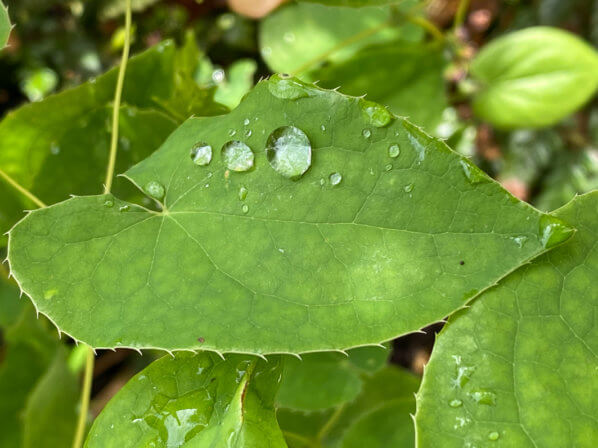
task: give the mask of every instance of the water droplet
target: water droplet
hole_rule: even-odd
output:
[[[244,125],[247,126],[250,124],[250,120],[249,118],[245,118],[243,122]]]
[[[334,173],[333,173],[329,176],[330,184],[334,186],[339,185],[342,180],[342,176],[340,173],[336,172]]]
[[[397,158],[399,156],[400,152],[400,150],[399,145],[395,144],[394,144],[390,146],[389,145],[388,152],[389,157],[393,158]]]
[[[463,172],[468,181],[473,184],[478,184],[484,182],[488,182],[489,179],[485,173],[473,164],[467,160],[464,159],[459,162],[461,166]]]
[[[114,201],[111,199],[106,199],[103,204],[105,208],[110,208],[114,206]]]
[[[500,436],[498,432],[494,431],[488,434],[488,439],[492,441],[494,441],[498,440]]]
[[[224,162],[228,169],[239,172],[246,171],[252,168],[254,163],[254,155],[249,146],[242,142],[233,140],[234,141],[227,142],[222,148],[222,155]]]
[[[129,211],[130,208],[129,205],[122,205],[124,206],[120,206],[119,209],[120,212],[125,212]]]
[[[250,129],[246,129],[244,133],[245,137],[247,137],[247,138],[251,136],[252,134],[252,130]]]
[[[295,37],[294,33],[290,32],[285,32],[283,36],[283,38],[287,43],[291,43],[295,41]]]
[[[528,238],[525,236],[519,236],[511,238],[519,248],[522,248],[525,244],[526,243]]]
[[[414,187],[414,185],[412,184],[408,184],[404,186],[403,190],[408,193],[412,191]]]
[[[50,151],[52,155],[58,155],[60,152],[60,147],[56,142],[52,142],[50,146]]]
[[[362,131],[362,135],[367,139],[370,138],[371,134],[371,131],[369,129],[365,129]]]
[[[324,178],[321,178],[320,181],[320,185],[323,186],[324,186],[326,182]]]
[[[268,138],[266,148],[266,156],[272,168],[284,177],[295,180],[299,178],[308,170],[311,165],[311,145],[309,139],[303,131],[293,126],[285,126],[279,128],[272,132]]]
[[[236,135],[236,130],[232,129],[229,129],[228,134],[228,135],[232,137],[232,136]]]
[[[192,148],[190,152],[190,156],[193,162],[197,165],[203,166],[207,165],[211,162],[212,156],[212,148],[209,144],[202,142],[197,142]]]
[[[292,78],[284,78],[278,75],[273,75],[268,83],[268,87],[271,94],[281,99],[289,99],[294,100],[310,96],[310,89],[306,86],[297,80]]]
[[[451,407],[456,408],[462,406],[462,401],[458,399],[454,399],[450,401],[449,404]]]
[[[245,203],[242,207],[242,212],[245,214],[247,214],[249,210],[249,208]]]
[[[325,124],[324,126],[323,123],[320,127],[322,132],[325,132],[326,130]]]
[[[493,392],[485,390],[479,390],[472,392],[468,395],[478,404],[491,405],[495,405],[496,401],[496,396]]]
[[[453,355],[457,369],[456,377],[452,381],[453,387],[463,388],[469,381],[475,370],[475,367],[462,365],[462,361],[461,357],[457,355]]]
[[[152,197],[156,199],[160,199],[164,196],[165,192],[164,186],[158,182],[156,181],[149,181],[145,186],[144,190]]]
[[[248,194],[248,189],[246,188],[247,187],[241,186],[239,190],[238,195],[239,200],[244,201],[246,198]]]
[[[385,166],[385,170],[388,171],[392,170],[393,166],[392,164],[388,164],[386,165]]]
[[[561,220],[549,214],[546,214],[541,216],[539,223],[540,240],[544,248],[550,248],[565,241],[574,233],[574,229],[570,227]]]
[[[225,73],[223,69],[219,68],[219,69],[214,70],[212,74],[212,79],[214,83],[218,84],[223,82],[225,78]]]
[[[383,106],[379,104],[374,102],[361,99],[359,103],[362,111],[364,115],[370,124],[376,127],[383,127],[389,124],[393,118],[391,113]]]

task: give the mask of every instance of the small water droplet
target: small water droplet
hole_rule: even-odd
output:
[[[236,135],[236,130],[232,129],[229,129],[228,134],[231,137],[235,135]]]
[[[241,186],[239,190],[238,195],[239,200],[244,201],[246,198],[248,194],[248,189],[246,188],[247,187]]]
[[[322,132],[325,132],[326,130],[325,124],[324,126],[323,123],[320,127]]]
[[[494,431],[488,434],[488,439],[492,441],[494,441],[498,440],[500,436],[498,432]]]
[[[52,142],[50,146],[50,151],[52,155],[58,155],[60,152],[60,147],[56,142]]]
[[[391,113],[383,106],[379,104],[374,102],[361,99],[359,102],[362,111],[364,115],[368,121],[372,126],[379,127],[383,127],[389,124],[393,118]]]
[[[574,229],[570,227],[561,220],[549,214],[545,214],[541,216],[539,223],[539,228],[540,240],[544,248],[550,248],[565,241],[574,233]]]
[[[165,192],[164,186],[160,183],[156,181],[149,181],[145,186],[144,190],[152,197],[156,199],[160,199],[164,196]]]
[[[249,208],[245,203],[242,207],[242,212],[245,214],[247,214],[249,210]]]
[[[291,43],[295,41],[295,34],[291,32],[285,32],[283,36],[283,38],[287,43]]]
[[[306,134],[301,130],[293,126],[284,126],[277,129],[271,133],[267,140],[266,149],[266,156],[272,168],[277,172],[283,176],[294,180],[298,179],[308,170],[311,165],[311,144]]]
[[[395,144],[391,145],[390,145],[388,149],[388,153],[389,157],[393,158],[397,158],[398,157],[400,153],[400,149],[399,145]]]
[[[454,399],[450,401],[449,404],[451,407],[456,408],[462,406],[462,401],[458,399]]]
[[[388,164],[386,165],[385,166],[385,170],[388,171],[392,170],[393,166],[392,164]]]
[[[234,140],[226,143],[222,148],[222,156],[225,164],[228,169],[239,172],[247,171],[253,167],[254,161],[254,155],[249,146],[242,142]]]
[[[306,86],[297,80],[292,78],[285,78],[278,75],[273,75],[268,83],[268,87],[271,94],[281,99],[289,99],[294,100],[307,97],[310,95],[310,89]]]
[[[106,199],[103,204],[105,208],[110,208],[114,206],[114,201],[111,199]]]
[[[331,174],[330,174],[329,178],[330,182],[331,185],[335,186],[339,184],[342,180],[342,176],[340,173],[336,172]]]
[[[453,358],[455,362],[457,369],[456,377],[452,381],[453,387],[463,388],[469,381],[475,370],[475,367],[462,365],[462,361],[461,356],[453,355]]]
[[[522,248],[525,244],[526,243],[528,238],[525,236],[519,236],[511,238],[519,248]]]
[[[490,181],[486,174],[485,176],[483,171],[469,161],[464,159],[459,162],[461,166],[463,172],[468,181],[473,184],[477,184]]]
[[[404,186],[403,190],[408,193],[412,191],[414,187],[415,186],[411,183],[412,184],[408,184]]]
[[[119,209],[120,212],[126,212],[130,209],[129,205],[122,205],[124,206],[120,206]]]
[[[493,392],[485,390],[478,390],[470,393],[469,396],[478,404],[491,405],[495,405],[496,401],[496,396]]]
[[[250,129],[246,129],[244,133],[245,137],[249,138],[252,134],[252,130]]]
[[[321,178],[320,181],[320,185],[323,186],[324,186],[326,182],[324,178]]]
[[[245,118],[243,122],[244,125],[247,126],[250,124],[250,120],[249,118]]]
[[[209,144],[202,142],[197,142],[192,148],[190,152],[190,156],[193,162],[197,165],[203,166],[207,165],[211,162],[212,156],[212,148]]]
[[[371,131],[368,129],[363,129],[362,134],[366,139],[370,138],[371,134]]]

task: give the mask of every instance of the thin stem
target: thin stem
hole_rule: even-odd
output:
[[[462,26],[465,20],[466,14],[469,8],[470,2],[470,0],[460,0],[457,11],[455,15],[454,24],[454,29],[457,29]]]
[[[444,40],[444,35],[440,29],[432,22],[426,18],[422,16],[416,16],[406,15],[405,18],[410,22],[422,28],[435,38],[435,40],[440,41]]]
[[[293,439],[298,442],[307,447],[315,447],[319,446],[318,442],[296,433],[290,431],[282,430],[283,434],[285,438]]]
[[[15,181],[15,180],[2,170],[0,168],[0,176],[10,185],[38,206],[38,207],[43,208],[47,206],[44,203],[32,193],[28,190]]]
[[[386,21],[372,28],[367,29],[340,42],[338,44],[314,58],[306,62],[293,71],[291,74],[295,76],[304,72],[313,66],[314,66],[327,60],[331,55],[344,48],[352,44],[364,39],[389,27],[393,24],[391,21]]]
[[[345,404],[341,404],[343,405],[338,406],[328,420],[323,426],[318,433],[316,437],[319,443],[325,437],[333,426],[338,420],[342,414],[344,410]]]
[[[85,432],[91,392],[92,381],[93,377],[94,363],[95,360],[93,350],[89,347],[88,347],[85,367],[83,388],[81,395],[81,402],[80,411],[75,436],[73,443],[73,448],[80,448],[82,445]]]
[[[125,27],[125,40],[123,48],[122,57],[119,69],[113,107],[111,144],[110,149],[109,160],[107,168],[104,193],[110,193],[114,174],[118,142],[119,115],[121,99],[130,47],[131,19],[131,0],[126,0]]]

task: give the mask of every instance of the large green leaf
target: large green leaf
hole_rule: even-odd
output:
[[[578,231],[572,240],[521,269],[478,298],[469,309],[461,311],[451,319],[438,338],[419,393],[416,419],[418,444],[421,448],[434,447],[490,446],[495,440],[498,446],[521,447],[594,447],[598,438],[596,391],[598,387],[598,336],[595,315],[598,299],[596,280],[598,276],[598,191],[578,197],[555,214],[577,226]]]
[[[347,61],[327,66],[309,75],[314,79],[320,80],[321,87],[332,88],[340,86],[340,92],[356,96],[367,94],[367,99],[388,105],[393,113],[407,117],[411,121],[432,132],[441,120],[443,112],[447,105],[443,76],[445,61],[439,48],[413,44],[393,42],[366,47]]]
[[[362,375],[363,387],[360,393],[352,402],[344,404],[330,411],[319,413],[305,413],[282,408],[278,410],[277,416],[290,448],[304,448],[318,446],[329,448],[346,447],[354,447],[383,448],[387,447],[408,448],[413,447],[414,431],[410,415],[415,409],[415,392],[419,384],[418,378],[399,368],[389,366],[374,373]]]
[[[282,7],[264,19],[260,25],[259,37],[261,54],[272,71],[292,73],[307,62],[329,51],[342,42],[362,32],[380,27],[391,19],[390,8],[368,7],[357,10],[347,8],[298,3]],[[398,39],[419,40],[422,35],[421,29],[409,24],[399,27],[388,27],[341,49],[329,55],[328,59],[332,61],[346,60],[358,50],[372,43],[386,42]]]
[[[1,1],[0,4],[0,50],[6,46],[12,26],[10,20],[7,9]]]
[[[570,236],[571,228],[517,200],[473,165],[408,122],[393,117],[380,105],[276,76],[257,85],[236,110],[222,117],[192,118],[171,135],[157,152],[125,173],[129,180],[162,198],[164,212],[152,212],[108,195],[74,198],[31,213],[10,231],[9,260],[13,275],[41,312],[48,315],[62,330],[92,346],[179,349],[209,349],[227,352],[270,353],[343,349],[382,342],[441,319],[523,263]],[[311,166],[300,180],[289,180],[270,166],[264,149],[267,141],[284,134],[293,141],[275,140],[284,154],[270,161],[281,169],[305,169],[303,130],[313,149]],[[228,170],[220,149],[239,139],[255,150],[254,168],[245,173]],[[215,152],[211,165],[196,165],[189,154],[199,141],[209,144]]]
[[[471,74],[481,83],[481,90],[475,95],[474,110],[477,115],[498,127],[506,128],[547,126],[555,123],[577,109],[591,97],[598,86],[598,55],[595,50],[582,40],[570,33],[550,27],[533,27],[509,34],[493,41],[482,49],[472,63]]]
[[[330,6],[337,6],[358,7],[384,5],[400,3],[405,0],[300,0],[301,2],[312,3],[318,3]]]
[[[203,353],[196,355],[182,353],[173,358],[166,356],[153,363],[128,382],[125,386],[110,402],[94,422],[86,442],[85,447],[120,448],[155,446],[179,447],[261,447],[275,448],[286,446],[276,421],[273,403],[281,372],[280,358],[270,358],[268,362],[236,355],[230,356],[223,360],[215,355]]]

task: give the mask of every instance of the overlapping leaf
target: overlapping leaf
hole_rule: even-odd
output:
[[[42,313],[49,315],[62,330],[95,347],[127,346],[265,353],[343,349],[388,340],[446,316],[523,263],[568,237],[571,231],[560,221],[537,211],[514,198],[466,160],[403,119],[395,119],[380,105],[276,76],[260,83],[232,113],[221,117],[188,119],[152,156],[125,173],[131,181],[162,197],[164,211],[157,214],[110,196],[77,197],[27,215],[10,233],[9,258],[14,276]],[[299,181],[285,178],[270,166],[264,148],[271,132],[289,125],[304,131],[313,150],[311,166]],[[240,140],[254,149],[254,168],[246,172],[230,171],[219,151],[227,142]],[[211,165],[197,166],[189,153],[198,142],[208,143],[215,151]],[[281,149],[294,154],[296,147],[291,145]]]
[[[1,1],[0,3],[0,50],[6,46],[12,26],[10,22],[9,14],[7,9]]]
[[[501,446],[526,447],[593,447],[598,439],[598,406],[594,396],[598,386],[598,329],[595,318],[598,296],[596,281],[598,277],[598,221],[598,191],[576,198],[555,214],[575,225],[578,231],[570,241],[511,275],[499,285],[480,296],[470,308],[455,315],[439,336],[419,394],[416,419],[418,444],[421,448],[436,447],[489,446],[494,443]]]
[[[94,422],[85,445],[89,448],[99,447],[106,448],[116,447],[123,448],[154,446],[190,447],[271,448],[286,447],[276,420],[273,404],[281,372],[280,358],[270,358],[268,362],[236,355],[230,356],[223,360],[217,356],[203,353],[198,355],[179,354],[174,358],[167,356],[156,361],[133,378],[110,402]]]

